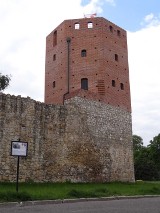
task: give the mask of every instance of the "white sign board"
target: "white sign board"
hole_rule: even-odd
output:
[[[26,157],[27,156],[28,146],[28,142],[15,141],[11,141],[11,155],[14,156],[22,156]]]

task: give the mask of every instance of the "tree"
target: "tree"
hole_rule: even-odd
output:
[[[135,176],[136,179],[149,180],[157,180],[158,178],[158,171],[156,166],[152,158],[151,159],[150,150],[148,147],[142,147],[138,152],[137,150],[135,157],[134,155],[134,160]]]
[[[147,147],[143,146],[143,140],[140,136],[134,135],[132,136],[133,144],[134,160],[135,178],[135,179],[150,180],[159,180],[160,178],[160,133],[159,135],[153,138],[153,140],[151,140],[149,145]]]
[[[159,175],[159,179],[160,177],[160,134],[159,134],[152,139],[154,140],[151,140],[149,145],[148,146],[148,147],[150,151],[150,157],[151,157],[153,161],[156,166],[156,167],[159,172],[158,171]]]
[[[140,136],[134,135],[132,136],[133,146],[133,150],[135,151],[139,151],[143,146],[143,140]]]
[[[11,76],[7,75],[2,75],[0,72],[0,91],[2,91],[8,87],[9,85],[10,79],[11,81]]]

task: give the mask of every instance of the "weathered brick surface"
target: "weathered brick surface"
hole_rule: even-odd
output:
[[[10,155],[10,151],[11,141],[19,138],[23,141],[27,141],[29,145],[28,157],[20,159],[20,181],[28,181],[32,180],[37,182],[42,181],[51,181],[94,182],[117,181],[134,181],[134,175],[133,158],[131,137],[132,137],[131,113],[118,107],[111,106],[97,101],[93,101],[79,97],[69,98],[64,105],[47,105],[43,103],[37,102],[29,98],[22,98],[19,96],[6,95],[1,93],[0,96],[0,181],[16,181],[16,170],[17,158]]]
[[[92,100],[96,96],[102,102],[123,108],[128,111],[131,111],[129,76],[128,60],[127,43],[127,38],[126,31],[105,19],[100,17],[96,18],[90,18],[67,20],[63,22],[46,37],[46,57],[45,80],[45,103],[50,104],[63,104],[63,96],[68,90],[67,82],[68,64],[68,47],[67,38],[70,38],[69,53],[69,94],[73,93],[81,88],[81,78],[88,78],[88,90],[90,94],[89,99],[92,93]],[[81,52],[84,48],[87,52],[87,57],[81,57]],[[53,45],[54,37],[54,32],[57,32],[57,41],[56,45]],[[87,28],[88,22],[93,22],[93,28]],[[80,23],[80,29],[75,29],[75,23]],[[115,86],[112,85],[112,80],[115,80]],[[118,60],[115,60],[115,53],[118,57]],[[123,89],[121,88],[120,84],[123,84]],[[55,82],[55,87],[53,87],[53,82]],[[111,26],[113,30],[109,30]],[[55,54],[56,58],[53,57]]]

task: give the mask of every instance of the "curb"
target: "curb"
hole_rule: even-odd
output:
[[[109,197],[91,198],[85,198],[73,199],[55,200],[48,200],[34,201],[30,201],[14,202],[0,203],[0,208],[5,207],[14,207],[16,206],[21,207],[28,206],[39,205],[56,204],[74,203],[81,202],[98,201],[108,201],[115,200],[132,199],[149,198],[151,198],[160,197],[160,195],[144,195],[140,196],[115,196]]]

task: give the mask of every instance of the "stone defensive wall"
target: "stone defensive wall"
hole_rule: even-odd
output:
[[[76,182],[102,182],[121,181],[134,182],[134,172],[132,142],[132,130],[131,113],[124,110],[118,107],[114,107],[97,101],[93,101],[78,97],[74,97],[66,100],[64,105],[49,105],[33,100],[29,97],[23,98],[20,96],[14,96],[1,93],[0,96],[0,181],[16,181],[17,157],[11,155],[11,141],[20,139],[21,141],[28,142],[28,157],[20,157],[19,181],[50,182],[63,182],[67,181]]]

